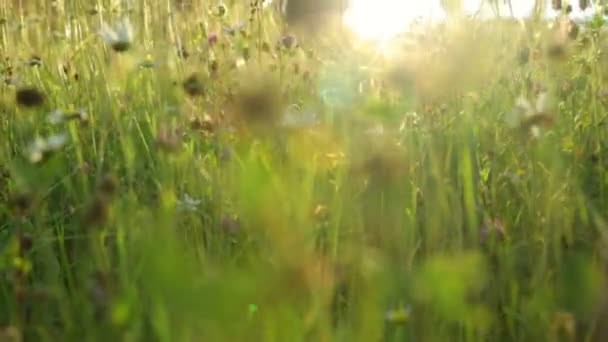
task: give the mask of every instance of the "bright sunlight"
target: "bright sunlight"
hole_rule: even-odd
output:
[[[364,40],[379,41],[386,41],[398,34],[406,31],[411,23],[420,19],[427,21],[436,21],[444,19],[446,15],[440,4],[440,0],[351,0],[351,4],[345,14],[344,21],[348,27]],[[508,3],[501,3],[498,8],[492,6],[487,1],[479,0],[463,0],[461,5],[463,13],[476,14],[481,17],[494,17],[498,10],[499,16],[511,16],[517,18],[527,17],[534,9],[534,1],[526,0],[512,0]],[[572,17],[584,14],[575,4]],[[547,7],[547,17],[552,15],[550,3]]]
[[[363,39],[381,41],[389,39],[397,34],[407,30],[410,23],[418,18],[423,18],[432,19],[443,18],[445,14],[439,5],[434,2],[430,2],[394,0],[353,0],[345,15],[344,19],[346,24]]]

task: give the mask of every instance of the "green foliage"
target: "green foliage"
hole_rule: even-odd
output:
[[[285,17],[260,1],[243,2],[169,1],[138,1],[130,8],[128,2],[41,1],[0,1],[0,333],[0,341],[508,341],[606,340],[608,304],[605,292],[608,173],[606,33],[601,16],[574,30],[572,23],[498,20],[481,22],[457,16],[440,25],[421,24],[404,36],[379,46],[361,41],[330,23],[342,5],[328,1],[322,26],[294,2]],[[461,1],[447,1],[454,9]]]

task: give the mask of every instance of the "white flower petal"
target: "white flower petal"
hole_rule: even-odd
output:
[[[117,42],[118,40],[118,34],[110,27],[107,24],[103,23],[101,29],[99,33],[105,43],[111,45]]]
[[[46,148],[50,150],[55,150],[60,148],[64,146],[67,141],[67,137],[65,135],[61,134],[62,135],[55,135],[48,137],[47,141],[46,142]]]
[[[117,30],[118,38],[120,42],[129,43],[131,43],[133,39],[133,30],[132,26],[130,22],[127,18],[125,18],[120,22],[119,22],[117,26]]]
[[[61,110],[58,109],[50,113],[47,119],[50,124],[56,125],[61,123],[64,122],[65,118],[65,113]]]

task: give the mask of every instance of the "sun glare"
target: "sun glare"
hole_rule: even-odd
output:
[[[347,26],[351,29],[363,39],[368,40],[382,41],[389,39],[399,33],[404,32],[412,21],[418,18],[433,19],[441,18],[445,16],[444,11],[437,5],[433,5],[430,1],[402,0],[353,0],[345,14],[344,20]]]
[[[405,32],[413,21],[420,19],[427,21],[438,21],[445,18],[446,14],[440,4],[440,0],[350,0],[350,4],[344,16],[344,23],[362,39],[381,42],[386,41],[398,34]],[[533,0],[512,0],[508,2],[501,2],[495,7],[482,0],[462,0],[461,4],[463,13],[474,14],[478,16],[487,18],[496,16],[497,12],[501,16],[506,16],[518,18],[522,18],[531,14],[535,5]],[[583,13],[579,10],[577,5],[573,14]],[[551,16],[549,0],[547,16]]]

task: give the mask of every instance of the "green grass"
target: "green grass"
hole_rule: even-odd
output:
[[[575,39],[560,40],[546,23],[452,19],[444,26],[428,27],[392,43],[384,56],[330,24],[313,33],[287,26],[270,8],[252,12],[250,5],[228,5],[224,16],[204,1],[182,9],[176,1],[135,1],[133,11],[100,0],[95,4],[84,1],[4,1],[0,3],[0,165],[0,341],[603,341],[608,336],[606,295],[608,179],[606,35],[601,20],[592,21]],[[115,52],[98,34],[103,22],[112,25],[125,15],[131,19],[136,36],[127,51]],[[549,95],[547,109],[508,123],[522,94],[532,102],[542,93]],[[65,147],[41,146],[42,161],[30,160],[33,141],[65,133]],[[15,101],[26,86],[41,91],[46,101],[29,107]],[[73,119],[53,125],[47,117],[58,108]],[[280,122],[285,112],[298,111],[301,123],[285,125]],[[285,33],[297,34],[298,47],[280,40]],[[248,25],[232,34],[222,28],[241,21]],[[316,113],[319,123],[309,126],[309,113]],[[180,45],[189,53],[180,58]]]

